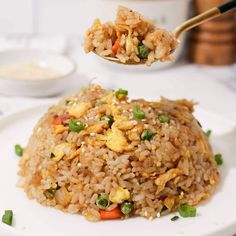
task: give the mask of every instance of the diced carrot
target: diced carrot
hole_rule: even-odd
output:
[[[64,124],[67,120],[75,116],[67,114],[66,114],[65,114],[58,116],[54,117],[53,122],[54,125],[60,125]]]
[[[109,211],[107,210],[102,210],[98,211],[100,212],[100,215],[101,219],[106,220],[114,219],[118,219],[121,218],[122,214],[118,205],[117,207]]]
[[[54,125],[61,125],[62,123],[62,121],[60,117],[59,116],[55,116],[57,117],[54,117],[53,122]]]
[[[120,45],[120,36],[118,36],[112,48],[113,53],[117,53],[118,49],[119,51]]]

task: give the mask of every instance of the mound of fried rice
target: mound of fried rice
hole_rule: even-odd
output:
[[[111,203],[107,210],[111,210],[119,206],[122,201],[127,201],[132,203],[134,207],[129,216],[141,216],[152,219],[165,213],[175,211],[180,204],[195,205],[211,196],[219,182],[219,176],[210,145],[198,122],[192,114],[193,110],[193,103],[186,100],[171,101],[164,98],[157,102],[150,102],[142,99],[134,100],[128,100],[127,96],[118,96],[114,90],[106,90],[97,85],[92,85],[79,93],[66,98],[50,108],[46,114],[42,117],[34,129],[20,162],[19,181],[19,186],[23,188],[30,199],[35,199],[43,205],[53,207],[71,213],[80,213],[92,222],[101,220],[100,211],[96,203],[98,196],[103,195],[110,199]],[[84,126],[83,130],[76,132],[70,130],[67,120],[72,117],[83,122]],[[135,117],[133,108],[138,105],[145,115],[142,119]],[[145,130],[150,130],[154,134],[151,140],[142,140],[142,135]],[[105,115],[113,118],[112,124],[101,118]],[[160,115],[169,116],[168,122],[161,122]]]
[[[172,52],[178,47],[178,43],[172,33],[160,28],[156,28],[152,21],[142,16],[138,13],[126,7],[120,6],[118,9],[116,19],[114,23],[110,23],[101,24],[100,19],[95,20],[91,28],[88,29],[86,35],[84,48],[87,53],[93,51],[94,51],[99,55],[103,57],[109,56],[117,58],[121,63],[132,62],[140,62],[141,59],[139,55],[139,45],[145,45],[148,49],[146,64],[149,65],[157,60],[162,61],[172,60],[171,52]],[[114,50],[114,46],[116,43],[117,38],[119,38],[119,47]]]

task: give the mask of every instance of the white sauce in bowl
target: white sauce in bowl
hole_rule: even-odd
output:
[[[23,64],[11,65],[0,67],[0,77],[2,77],[8,79],[26,79],[30,80],[47,79],[53,78],[61,76],[60,72],[49,67],[38,65],[40,64],[29,63],[27,64]]]

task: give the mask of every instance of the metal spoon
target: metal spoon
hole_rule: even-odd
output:
[[[212,8],[184,22],[179,26],[174,29],[173,34],[177,41],[181,34],[199,25],[219,16],[222,15],[227,12],[236,8],[236,0],[232,0],[228,2],[219,6]],[[132,60],[128,61],[125,62],[127,63],[122,63],[118,58],[107,56],[103,56],[105,57],[98,55],[94,50],[94,53],[103,58],[110,61],[121,64],[134,65],[146,64],[146,59],[143,59],[139,61],[141,62],[136,62]],[[171,55],[174,51],[174,50],[170,52]]]

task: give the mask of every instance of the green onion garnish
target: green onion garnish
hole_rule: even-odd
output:
[[[206,137],[209,138],[212,132],[211,130],[207,130],[205,133]]]
[[[186,204],[182,204],[182,206],[181,204],[178,210],[180,215],[180,216],[185,217],[194,217],[196,216],[196,212],[197,212],[196,208],[192,206]]]
[[[21,156],[23,155],[23,148],[18,144],[16,144],[15,147],[15,151],[16,155]]]
[[[122,213],[126,215],[130,213],[133,209],[133,204],[130,202],[124,202],[121,204],[121,208],[120,208]]]
[[[104,120],[108,122],[109,127],[111,127],[114,122],[114,120],[113,116],[109,115],[105,115],[101,117],[100,120]]]
[[[222,165],[223,163],[223,161],[222,154],[219,153],[215,155],[215,160],[217,164],[218,165]]]
[[[141,110],[140,105],[134,105],[133,108],[133,116],[138,119],[144,119],[145,117],[145,113]]]
[[[109,199],[103,196],[99,195],[96,200],[96,204],[99,209],[107,209],[109,207],[110,203]]]
[[[170,117],[164,114],[162,114],[158,116],[159,121],[162,123],[169,123],[170,121]]]
[[[44,190],[44,196],[48,199],[53,199],[55,196],[57,190],[61,188],[58,186],[58,183],[56,187],[51,187],[51,188],[46,190],[45,192]]]
[[[2,217],[2,222],[6,224],[11,226],[12,225],[13,215],[13,211],[11,210],[5,210],[5,212],[3,216]]]
[[[124,98],[128,95],[128,91],[120,88],[121,89],[118,89],[115,93],[116,97],[120,100]]]
[[[79,121],[72,117],[72,118],[69,119],[69,128],[70,130],[75,132],[79,132],[84,129],[84,123],[81,121]]]
[[[175,221],[179,219],[179,216],[175,216],[171,218],[171,221]]]
[[[154,135],[154,133],[150,130],[145,130],[141,135],[141,140],[146,140],[150,141]]]

